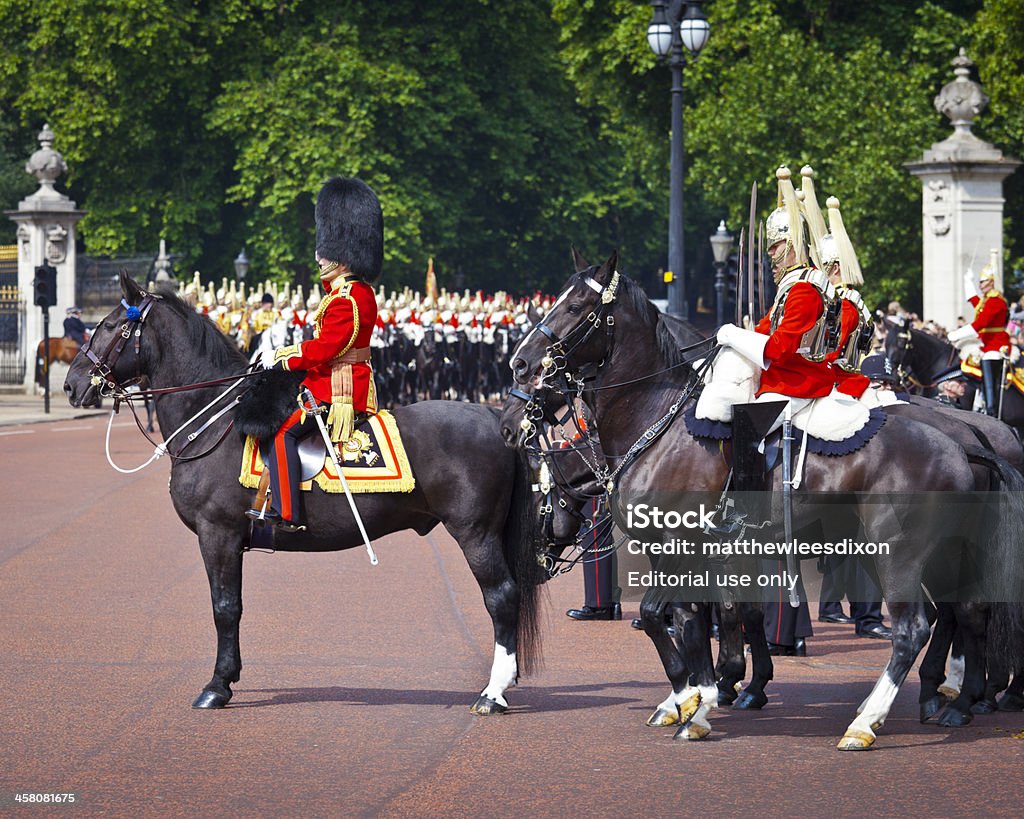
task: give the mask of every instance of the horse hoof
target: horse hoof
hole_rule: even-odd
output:
[[[220,693],[206,689],[200,694],[192,704],[192,708],[197,709],[215,709],[225,707],[231,697],[230,694],[226,696]]]
[[[970,709],[972,714],[981,715],[994,713],[998,710],[998,706],[994,699],[983,699],[973,704]]]
[[[973,716],[969,713],[962,712],[955,708],[947,706],[937,720],[938,725],[944,727],[962,727],[971,723]]]
[[[928,722],[936,716],[946,703],[943,697],[937,695],[920,704],[920,723],[924,724]]]
[[[841,751],[862,751],[869,750],[875,741],[875,737],[867,733],[855,730],[849,729],[837,745],[837,749]]]
[[[696,713],[701,703],[701,696],[699,691],[693,694],[678,707],[679,713],[679,721],[684,724],[688,722]]]
[[[678,710],[673,711],[660,707],[646,720],[646,725],[653,727],[665,727],[678,724],[680,721]]]
[[[476,715],[487,716],[507,713],[508,707],[488,697],[481,695],[471,707],[471,712]]]
[[[718,703],[720,707],[726,707],[731,705],[736,701],[738,696],[736,690],[733,686],[721,683],[718,686],[719,693],[718,698]]]
[[[739,697],[734,705],[734,709],[745,710],[759,710],[767,704],[768,700],[766,695],[762,692],[756,695],[745,690]]]
[[[1005,694],[998,702],[997,706],[999,711],[1008,712],[1017,712],[1024,711],[1024,696],[1013,694]]]
[[[679,728],[673,737],[673,740],[699,741],[704,739],[711,733],[711,726],[691,721]]]
[[[938,688],[938,693],[945,697],[947,701],[952,701],[958,698],[960,694],[960,690],[944,685],[943,685]]]

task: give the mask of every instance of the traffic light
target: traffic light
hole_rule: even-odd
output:
[[[47,308],[55,306],[57,302],[57,270],[51,265],[46,264],[35,267],[35,274],[33,282],[34,304],[40,307]]]

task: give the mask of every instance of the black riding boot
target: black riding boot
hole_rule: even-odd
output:
[[[997,416],[1002,387],[1003,365],[1002,359],[983,359],[981,361],[983,388],[983,395],[986,407],[986,413],[990,416]]]
[[[765,456],[759,449],[760,443],[786,406],[786,402],[734,404],[732,428],[732,476],[729,495],[732,502],[731,508],[727,507],[720,524],[714,533],[720,535],[739,535],[742,526],[760,526],[771,519],[771,496]]]

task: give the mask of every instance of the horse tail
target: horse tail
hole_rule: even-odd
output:
[[[986,510],[990,510],[986,544],[986,553],[982,571],[982,580],[985,597],[991,604],[988,632],[988,644],[995,657],[1014,669],[1024,662],[1024,550],[1019,546],[1024,540],[1024,476],[1004,459],[992,452],[973,448],[965,448],[969,462],[985,466],[998,477],[999,486],[993,487],[999,494],[996,508],[987,505]]]
[[[528,674],[541,666],[541,634],[539,626],[540,589],[547,578],[546,572],[537,560],[540,527],[539,512],[532,490],[532,475],[526,453],[517,448],[514,481],[509,509],[504,529],[504,549],[506,562],[518,589],[519,597],[519,612],[517,626],[517,662],[521,673]]]

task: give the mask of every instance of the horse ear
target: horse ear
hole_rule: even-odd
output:
[[[616,272],[618,265],[618,253],[616,248],[611,254],[607,261],[601,266],[595,276],[595,280],[601,284],[606,285],[610,282],[612,275]]]
[[[531,302],[527,308],[527,316],[532,325],[535,326],[540,323],[542,319],[541,315],[534,305]]]
[[[572,253],[573,261],[576,273],[579,273],[590,267],[589,263],[577,250],[574,245],[571,249]]]
[[[121,289],[126,301],[130,304],[134,304],[141,300],[143,295],[143,291],[139,284],[131,277],[126,269],[122,268],[119,272],[119,279]]]

